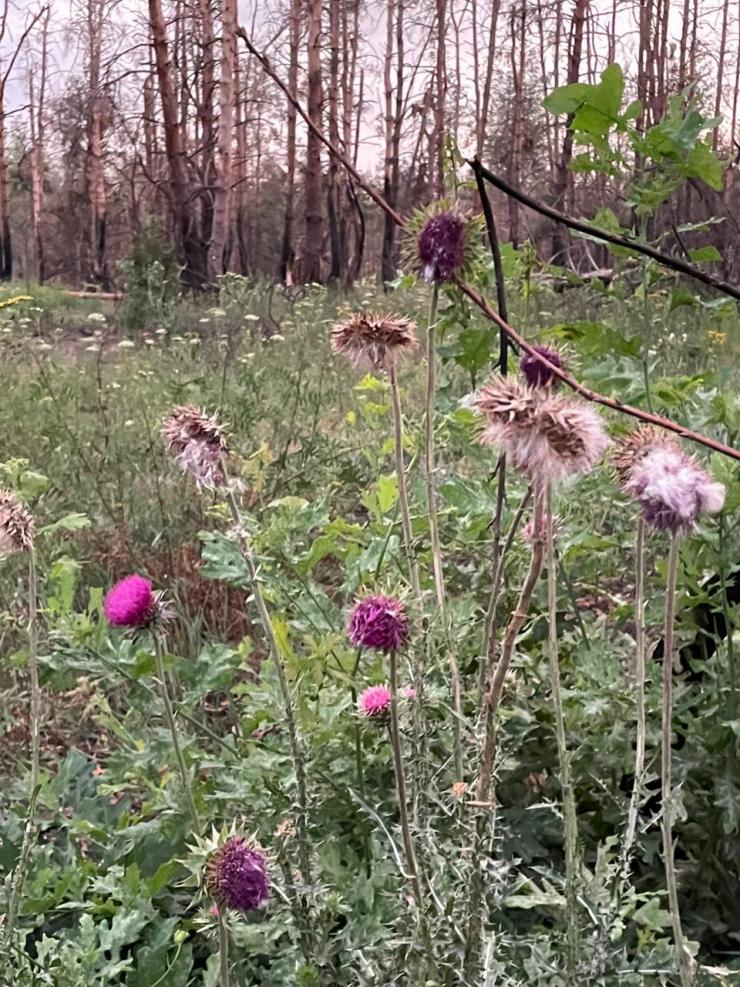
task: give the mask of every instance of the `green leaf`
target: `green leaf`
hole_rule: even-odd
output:
[[[710,262],[721,261],[722,257],[715,245],[706,245],[701,247],[688,249],[689,255],[694,262]]]
[[[58,531],[66,531],[71,532],[83,530],[89,528],[92,523],[88,516],[82,513],[73,512],[59,518],[57,521],[40,529],[40,534],[49,534]]]
[[[556,89],[542,100],[542,106],[551,113],[555,115],[572,114],[584,103],[592,87],[584,83],[573,83]]]

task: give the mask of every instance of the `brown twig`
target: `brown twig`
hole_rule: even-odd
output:
[[[476,173],[508,196],[555,222],[582,233],[647,256],[670,269],[699,281],[735,299],[740,301],[740,288],[713,276],[691,264],[666,254],[640,241],[606,231],[589,223],[577,220],[548,206],[538,202],[505,181],[485,167],[475,158],[467,162]]]
[[[485,297],[465,282],[458,280],[457,284],[464,294],[519,347],[537,359],[557,377],[585,399],[677,434],[683,438],[740,461],[740,451],[709,437],[689,429],[672,420],[643,410],[598,393],[584,386],[564,371],[554,366],[539,353],[495,311]],[[244,28],[240,26],[236,33],[244,42],[247,48],[258,60],[266,73],[281,90],[308,126],[333,155],[339,160],[356,182],[376,204],[394,220],[401,229],[406,229],[406,222],[386,201],[381,194],[376,191],[364,180],[348,158],[323,133],[321,129],[311,120],[299,101],[293,97],[286,86],[272,68],[267,57],[253,46]],[[688,273],[718,288],[724,284],[687,265],[677,266],[680,262],[668,258],[675,270],[688,269]],[[727,285],[720,289],[729,294],[736,292],[740,299],[740,291]],[[642,245],[626,241],[625,245],[637,251]],[[603,231],[589,228],[588,232],[602,237]]]

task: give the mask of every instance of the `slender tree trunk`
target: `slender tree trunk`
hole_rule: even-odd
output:
[[[394,162],[394,146],[393,85],[392,70],[394,50],[394,24],[396,13],[396,0],[386,0],[386,47],[384,59],[385,139],[384,198],[395,209]],[[396,224],[389,215],[384,214],[384,221],[381,265],[381,280],[385,286],[394,279],[396,271],[395,242]]]
[[[570,33],[567,81],[569,85],[579,81],[583,44],[584,26],[589,6],[589,0],[575,0]],[[564,210],[569,184],[569,168],[572,157],[573,143],[572,116],[568,116],[566,123],[566,128],[561,155],[556,170],[556,179],[553,191],[553,207],[559,210]],[[561,228],[556,225],[553,232],[551,255],[555,263],[562,263],[566,258],[567,242]]]
[[[218,156],[215,172],[215,181],[213,219],[209,248],[208,267],[209,282],[213,284],[215,280],[225,269],[225,254],[231,223],[232,152],[234,109],[234,91],[236,56],[236,38],[235,34],[237,18],[236,0],[222,0],[222,20],[221,63],[219,98]]]
[[[446,34],[447,0],[436,0],[436,18],[437,36],[435,80],[436,84],[435,95],[434,160],[434,193],[437,198],[442,198],[445,193],[445,143],[446,135],[445,116],[447,85],[446,62]]]
[[[293,243],[293,227],[295,215],[296,112],[294,104],[289,101],[287,111],[287,120],[285,190],[285,212],[283,220],[283,242],[280,259],[279,279],[289,285],[293,279],[293,264],[295,257],[295,247]],[[298,48],[301,38],[301,0],[292,0],[290,7],[290,62],[288,68],[288,88],[293,99],[298,99]]]
[[[88,61],[90,96],[87,126],[88,146],[87,151],[87,174],[91,221],[91,255],[92,263],[91,280],[106,289],[111,285],[107,266],[106,247],[107,225],[107,201],[103,163],[103,108],[101,70],[104,0],[88,0],[87,11],[88,51]]]
[[[247,157],[246,142],[247,138],[246,123],[246,87],[242,88],[240,60],[237,53],[235,60],[235,74],[236,130],[236,164],[235,168],[236,180],[236,218],[235,229],[238,257],[238,270],[241,275],[246,276],[249,272],[249,258],[246,234],[248,196],[247,177]]]
[[[0,88],[0,221],[2,244],[2,254],[0,270],[0,279],[6,281],[12,280],[13,272],[13,261],[12,242],[10,222],[7,174],[6,145],[5,85]]]
[[[305,190],[305,237],[303,267],[303,279],[307,282],[320,282],[323,245],[323,225],[321,203],[322,195],[321,142],[313,131],[309,130],[307,139]],[[322,7],[321,0],[309,0],[308,11],[308,114],[311,121],[320,129],[322,124],[322,89],[320,40]]]
[[[489,119],[496,43],[497,26],[500,7],[500,0],[493,0],[491,7],[485,73],[481,108],[477,123],[476,152],[480,158],[483,154],[485,137]]]
[[[165,140],[165,149],[168,163],[170,208],[174,233],[179,257],[185,268],[184,277],[192,287],[202,287],[204,271],[198,260],[197,252],[194,248],[189,216],[188,185],[181,131],[178,125],[176,97],[161,0],[148,0],[150,24],[160,96]]]
[[[527,7],[526,0],[522,0],[520,9],[512,8],[511,15],[511,30],[512,44],[511,55],[513,86],[512,126],[511,149],[508,173],[509,182],[516,187],[520,186],[522,155],[524,107],[524,79],[526,60],[526,35]],[[509,223],[509,235],[513,246],[518,247],[520,240],[519,220],[520,216],[519,202],[512,197],[508,197]],[[520,23],[517,50],[517,19]]]
[[[328,279],[330,283],[336,283],[341,279],[345,251],[342,236],[341,224],[343,171],[334,155],[329,156],[329,179],[327,199],[327,210],[329,225],[330,249],[330,269]],[[343,0],[329,0],[330,38],[330,71],[328,108],[329,112],[328,119],[329,138],[336,147],[340,145],[339,122],[339,60],[340,38],[340,6]]]
[[[714,108],[715,116],[720,116],[722,104],[724,81],[724,75],[726,51],[728,27],[729,5],[729,0],[723,0],[722,24],[718,64],[715,99]],[[719,129],[717,126],[712,132],[712,147],[716,152],[719,133]]]

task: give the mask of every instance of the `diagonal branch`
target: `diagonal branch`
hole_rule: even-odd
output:
[[[552,364],[538,352],[504,319],[493,308],[486,298],[466,282],[457,279],[458,288],[482,311],[483,315],[503,330],[511,341],[538,360],[574,391],[589,401],[605,406],[631,417],[667,430],[714,451],[740,462],[740,451],[709,437],[694,431],[670,419],[621,402],[587,388],[566,372]],[[245,29],[240,26],[236,32],[250,52],[257,58],[265,72],[281,90],[308,126],[334,157],[344,166],[355,181],[377,205],[395,221],[403,231],[407,228],[405,221],[370,184],[365,181],[345,154],[323,135],[323,131],[312,121],[299,101],[295,99],[272,67],[267,57],[254,47]],[[687,272],[705,281],[710,277],[687,265],[677,266],[680,262],[667,258],[675,269],[689,268]],[[626,240],[625,245],[637,251],[641,246]],[[736,292],[740,299],[740,290],[727,285],[728,293]],[[492,174],[484,168],[483,173],[486,178]],[[594,229],[595,235],[601,236],[602,232]],[[713,279],[706,282],[718,286]]]
[[[634,239],[609,232],[589,223],[577,220],[548,206],[538,202],[505,181],[485,167],[477,157],[467,162],[474,170],[476,177],[480,176],[511,198],[555,222],[582,233],[647,256],[659,263],[663,266],[701,282],[735,299],[740,301],[740,288],[713,276],[691,264],[666,254],[648,245]]]

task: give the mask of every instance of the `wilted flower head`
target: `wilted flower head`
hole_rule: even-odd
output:
[[[155,622],[168,619],[171,615],[164,603],[162,594],[154,592],[150,581],[139,575],[133,574],[116,583],[107,593],[103,603],[103,611],[110,625],[138,629],[151,626]]]
[[[624,490],[624,483],[628,481],[633,468],[641,458],[657,446],[670,447],[680,451],[680,446],[677,440],[663,430],[651,425],[647,425],[639,427],[627,436],[617,441],[612,460],[620,485]]]
[[[390,371],[403,356],[418,346],[414,321],[400,315],[356,312],[343,321],[335,324],[331,331],[331,346],[334,351],[343,355],[355,366],[359,368]]]
[[[587,472],[599,461],[609,442],[600,415],[588,404],[524,385],[514,378],[498,376],[480,390],[476,405],[487,421],[480,440],[485,443],[497,445],[504,451],[514,467],[534,479],[550,482],[564,479],[574,474]]]
[[[637,459],[628,472],[621,488],[636,500],[640,507],[646,524],[655,530],[681,534],[692,528],[700,516],[719,512],[724,505],[725,493],[724,485],[713,480],[707,472],[701,468],[695,459],[686,453],[675,442],[654,445]]]
[[[231,835],[209,857],[206,865],[205,880],[206,889],[220,907],[225,907],[246,913],[261,906],[268,896],[269,892],[266,863],[264,855],[239,835]]]
[[[359,713],[363,716],[369,718],[376,718],[380,719],[386,716],[390,710],[392,695],[390,688],[386,685],[375,685],[366,689],[358,696],[357,705]]]
[[[521,357],[520,368],[528,384],[532,387],[543,387],[556,384],[558,379],[552,371],[533,354],[526,352]],[[564,369],[564,362],[562,356],[557,350],[544,346],[532,346],[533,351],[542,356],[559,369]]]
[[[355,646],[379,650],[387,653],[396,652],[403,647],[409,636],[408,618],[403,603],[396,598],[379,595],[361,599],[355,605],[350,615],[348,626],[349,639]]]
[[[32,549],[35,524],[32,514],[25,508],[14,494],[7,490],[0,488],[0,560],[13,554]]]
[[[465,262],[466,226],[464,219],[455,211],[446,209],[434,213],[426,220],[418,235],[417,243],[419,267],[425,280],[436,283],[443,283],[451,280]]]
[[[209,487],[220,486],[224,480],[221,462],[228,449],[226,438],[222,427],[215,418],[210,417],[193,406],[179,406],[174,408],[164,422],[161,431],[169,451],[180,465],[184,472],[191,474],[199,485]]]

